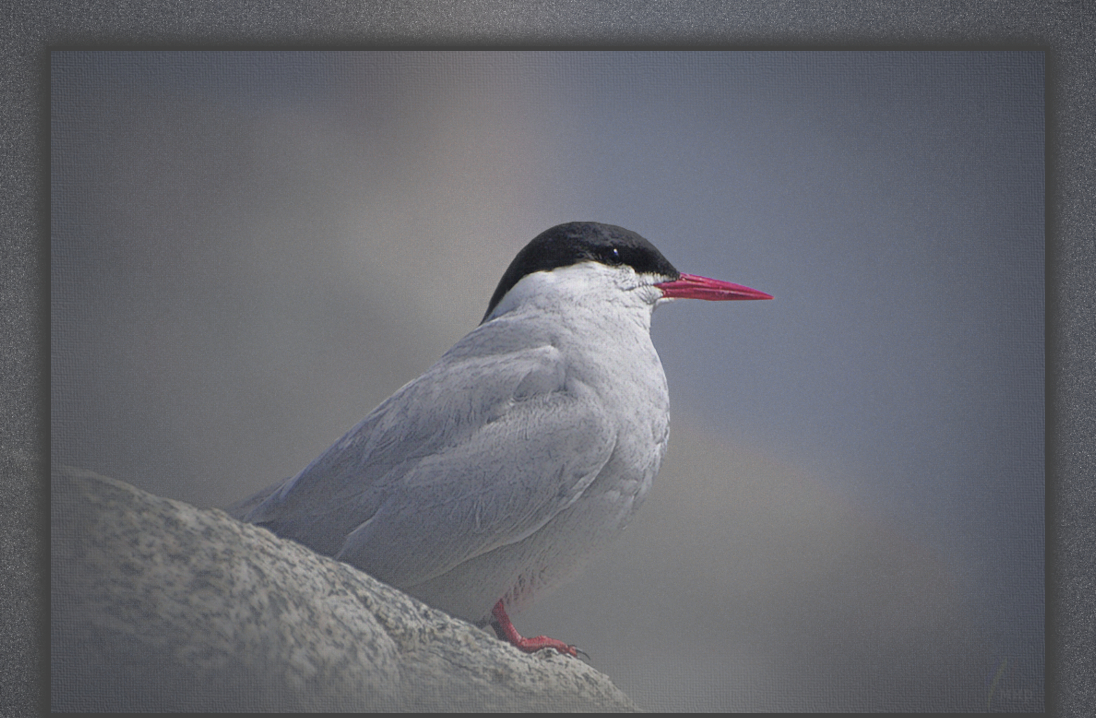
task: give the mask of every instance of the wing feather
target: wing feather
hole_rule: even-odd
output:
[[[616,444],[616,430],[598,401],[585,386],[568,377],[558,350],[548,340],[516,342],[496,321],[482,326],[459,343],[424,375],[404,386],[299,474],[252,508],[245,519],[353,564],[394,585],[408,587],[437,576],[482,553],[527,537],[577,500],[609,459]]]

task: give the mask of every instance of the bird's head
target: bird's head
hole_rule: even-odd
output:
[[[541,273],[553,273],[561,281],[611,295],[615,292],[633,293],[649,305],[680,298],[688,298],[714,301],[772,299],[770,295],[741,285],[680,272],[647,240],[635,232],[613,225],[589,222],[571,222],[552,227],[531,240],[516,256],[507,269],[492,296],[482,322],[488,321],[501,306],[505,297],[526,278]]]

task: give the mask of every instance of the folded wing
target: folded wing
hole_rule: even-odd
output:
[[[567,376],[558,351],[549,343],[505,348],[484,335],[491,325],[482,325],[476,342],[461,341],[424,375],[403,387],[297,476],[279,488],[240,503],[238,516],[352,564],[395,586],[408,587],[437,576],[478,555],[529,536],[578,499],[608,461],[616,443],[616,431],[599,402],[584,385]]]

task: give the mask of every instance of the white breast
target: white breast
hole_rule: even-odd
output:
[[[518,543],[508,544],[459,565],[446,574],[411,588],[411,592],[432,603],[475,620],[486,618],[494,601],[503,596],[511,613],[517,613],[535,598],[570,579],[591,557],[606,547],[625,527],[648,493],[666,450],[669,433],[669,400],[665,374],[649,334],[653,294],[640,289],[632,296],[615,291],[598,292],[605,283],[584,281],[583,271],[605,271],[602,265],[582,265],[524,279],[515,289],[494,315],[521,327],[531,343],[546,343],[558,350],[564,369],[563,390],[586,402],[598,405],[615,423],[615,439],[611,457],[579,498],[536,532]],[[559,301],[560,292],[571,292],[568,301]],[[553,282],[551,292],[539,284]]]

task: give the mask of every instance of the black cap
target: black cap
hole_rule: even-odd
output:
[[[654,274],[676,280],[681,274],[651,243],[638,234],[618,226],[591,222],[571,222],[552,227],[531,240],[515,257],[501,279],[489,303],[484,319],[488,317],[508,291],[525,276],[540,271],[546,271],[587,261],[599,262],[608,265],[629,265],[638,273]]]

